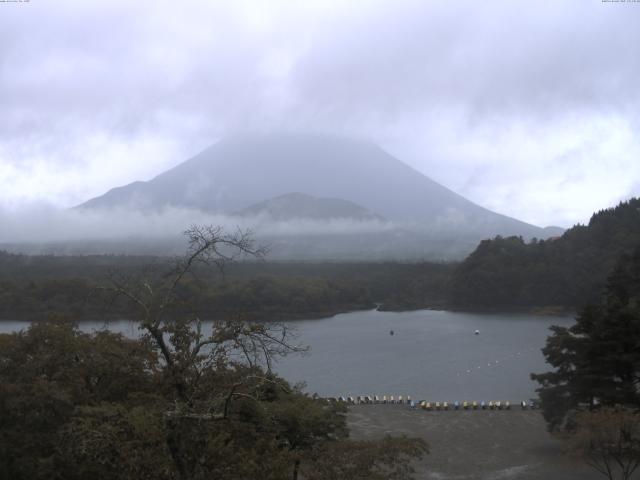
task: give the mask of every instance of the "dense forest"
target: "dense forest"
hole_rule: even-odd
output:
[[[277,262],[248,260],[234,262],[219,269],[206,269],[194,266],[193,273],[180,287],[181,302],[176,304],[176,313],[195,310],[210,318],[222,318],[230,315],[257,320],[281,320],[318,317],[359,309],[405,310],[425,308],[476,309],[526,309],[538,307],[560,307],[573,309],[586,304],[598,302],[603,291],[606,277],[619,257],[632,252],[640,242],[640,199],[633,199],[614,208],[595,213],[587,226],[577,225],[556,238],[526,242],[520,237],[499,237],[481,242],[475,251],[460,264],[380,262],[321,263]],[[0,319],[42,319],[52,314],[73,319],[104,317],[120,318],[131,316],[130,308],[120,299],[112,299],[102,289],[115,278],[127,279],[158,276],[171,269],[174,258],[148,256],[96,255],[85,256],[18,255],[0,251]]]
[[[446,304],[446,288],[452,265],[433,263],[294,263],[245,261],[223,266],[222,270],[194,267],[192,275],[182,283],[179,294],[182,301],[176,305],[176,313],[195,310],[208,318],[222,318],[231,315],[258,320],[281,320],[325,316],[353,310],[374,308],[378,304],[383,309],[406,309],[440,307]],[[75,319],[103,317],[119,318],[131,316],[130,306],[121,299],[113,299],[102,289],[114,279],[127,279],[158,276],[171,269],[174,259],[159,257],[105,255],[101,256],[27,256],[0,252],[0,319],[42,319],[55,312],[56,317]]]
[[[636,198],[620,204],[616,207],[595,213],[586,226],[578,225],[568,230],[559,238],[526,242],[521,237],[497,238],[482,241],[476,250],[456,268],[451,279],[450,290],[452,306],[460,308],[491,308],[553,306],[577,307],[598,302],[602,294],[607,276],[619,258],[624,254],[631,254],[640,243],[640,199]]]

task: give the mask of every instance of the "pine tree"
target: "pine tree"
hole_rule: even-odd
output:
[[[608,279],[602,305],[584,307],[579,313],[574,325],[569,328],[554,326],[543,352],[548,362],[555,367],[555,371],[542,374],[532,374],[532,378],[542,384],[538,390],[543,407],[543,412],[551,430],[562,428],[571,429],[573,412],[583,409],[593,409],[599,405],[620,405],[640,407],[640,247],[633,255],[621,257]]]

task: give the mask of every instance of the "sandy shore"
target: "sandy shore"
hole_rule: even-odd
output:
[[[416,466],[418,473],[417,478],[433,480],[501,479],[588,480],[605,478],[577,458],[563,454],[563,443],[546,433],[545,423],[539,411],[524,411],[517,409],[506,411],[438,411],[428,412],[398,405],[357,405],[351,407],[348,419],[352,438],[378,438],[386,434],[416,436],[426,439],[430,446],[430,454],[424,457]]]

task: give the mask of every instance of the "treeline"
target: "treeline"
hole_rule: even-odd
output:
[[[451,302],[455,307],[472,308],[552,306],[577,307],[587,304],[598,303],[604,289],[606,278],[619,258],[625,254],[630,254],[640,243],[640,198],[621,203],[615,208],[600,211],[593,215],[587,226],[578,225],[568,230],[562,237],[546,240],[533,240],[527,244],[521,237],[497,238],[482,241],[476,250],[454,270],[451,280]]]
[[[359,309],[368,309],[377,304],[384,310],[405,310],[427,308],[495,309],[545,307],[554,306],[572,309],[599,301],[608,275],[618,258],[633,251],[640,243],[640,199],[634,199],[593,215],[588,225],[571,227],[562,237],[527,242],[520,237],[497,238],[482,241],[474,252],[460,264],[380,262],[352,262],[320,263],[252,261],[237,262],[220,271],[214,268],[197,267],[180,291],[185,309],[192,308],[212,318],[235,315],[262,320],[281,320],[324,316]],[[110,299],[100,289],[116,276],[122,279],[159,275],[169,270],[175,260],[165,257],[109,255],[91,256],[27,256],[0,252],[0,319],[28,319],[43,318],[53,312],[78,319],[109,314],[118,317],[130,317],[130,306]]]
[[[257,277],[250,280],[218,282],[204,286],[193,280],[186,282],[178,292],[180,302],[172,313],[179,315],[196,311],[205,318],[216,319],[228,316],[240,316],[257,320],[279,320],[323,316],[345,311],[371,308],[375,306],[365,288],[342,282],[331,282],[323,279],[298,278]],[[0,281],[0,318],[33,320],[50,316],[65,317],[75,320],[100,317],[127,318],[131,316],[131,305],[103,290],[108,281],[103,284],[84,279],[48,279],[40,281],[16,282]]]
[[[353,310],[374,308],[377,303],[385,309],[406,309],[443,306],[446,301],[446,284],[453,266],[433,263],[404,264],[399,263],[292,263],[246,262],[227,266],[221,272],[215,268],[197,267],[179,290],[180,301],[173,313],[182,314],[196,311],[210,319],[237,316],[259,320],[282,320],[325,316]],[[115,281],[125,282],[146,277],[157,277],[170,269],[174,260],[162,257],[92,256],[75,256],[69,257],[16,255],[0,252],[0,319],[29,320],[46,318],[50,315],[81,319],[109,316],[116,318],[131,317],[131,305],[112,297],[103,289]]]

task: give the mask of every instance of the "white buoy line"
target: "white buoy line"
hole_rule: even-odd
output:
[[[515,352],[502,358],[493,361],[489,361],[486,368],[493,368],[497,366],[502,366],[506,362],[513,359],[521,358],[523,356],[523,352],[525,353],[536,350],[536,348],[532,347],[523,351]],[[456,372],[456,376],[467,375],[471,374],[475,370],[482,369],[482,365],[476,365]]]

